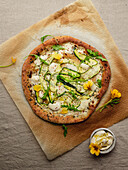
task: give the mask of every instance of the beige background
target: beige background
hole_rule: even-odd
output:
[[[88,147],[89,140],[87,140],[71,151],[58,158],[51,162],[47,160],[45,156],[27,125],[8,94],[2,84],[0,84],[0,150],[0,168],[3,169],[103,169],[107,169],[111,167],[111,169],[127,169],[128,165],[128,149],[127,147],[128,141],[127,137],[128,135],[127,129],[128,125],[128,119],[125,120],[115,125],[110,128],[115,134],[117,138],[117,143],[116,147],[113,152],[107,155],[101,156],[96,158],[89,154]],[[73,1],[69,0],[65,1],[59,0],[54,1],[38,0],[34,1],[24,0],[23,1],[18,0],[14,0],[10,1],[0,1],[1,5],[1,9],[0,18],[1,19],[0,44],[21,31],[52,13],[60,9]],[[101,0],[92,0],[95,6],[107,27],[113,37],[125,60],[128,66],[128,56],[127,52],[128,42],[128,0]]]

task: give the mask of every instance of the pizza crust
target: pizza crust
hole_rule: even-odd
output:
[[[30,92],[31,85],[29,81],[30,75],[31,77],[31,72],[34,68],[33,63],[35,59],[35,57],[29,55],[25,62],[24,63],[22,69],[22,85],[25,96],[35,114],[41,118],[47,121],[59,124],[68,124],[81,122],[85,120],[92,114],[99,103],[104,94],[107,90],[109,83],[111,75],[110,67],[108,62],[106,61],[102,62],[100,59],[100,61],[104,69],[102,77],[102,87],[99,92],[98,99],[98,101],[94,107],[94,105],[90,105],[89,109],[86,115],[84,116],[75,117],[72,115],[65,116],[55,115],[49,112],[42,110],[44,109],[40,107],[35,100],[35,99],[32,95],[31,90]],[[94,51],[94,52],[98,51],[99,55],[102,55],[103,58],[105,58],[105,56],[97,50],[93,47],[84,42],[72,37],[68,36],[60,36],[48,40],[38,46],[33,50],[32,50],[30,54],[35,54],[37,55],[43,51],[47,47],[53,45],[60,44],[60,45],[67,42],[71,42],[76,44],[85,48],[85,52],[87,52],[86,48],[87,49],[90,49]]]

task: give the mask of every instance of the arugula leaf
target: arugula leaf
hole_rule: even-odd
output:
[[[36,60],[39,56],[34,54],[30,54],[30,56],[35,56]]]
[[[73,105],[69,104],[70,105],[61,105],[61,107],[65,107],[69,110],[77,111],[81,111],[79,110]]]
[[[53,38],[55,37],[51,35],[46,35],[42,37],[41,38],[41,42],[44,43],[45,38],[47,38],[49,36],[53,37]]]
[[[106,59],[101,56],[96,56],[96,59],[101,59],[103,61],[107,61],[107,59]]]
[[[101,80],[98,79],[97,82],[100,89],[102,85],[101,83]]]
[[[64,137],[66,137],[67,133],[67,127],[63,124],[62,126],[64,130]]]
[[[54,45],[52,46],[53,50],[57,51],[63,49],[65,49],[60,45]]]
[[[89,52],[90,57],[96,57],[96,59],[101,59],[103,61],[107,61],[107,59],[103,58],[102,55],[99,55],[98,52],[95,52],[89,49],[87,49],[88,54]]]
[[[42,59],[37,55],[33,54],[30,54],[30,56],[35,56],[36,59],[39,57],[40,61],[47,65],[49,65],[46,61]]]
[[[68,91],[68,93],[70,93],[74,99],[79,99],[75,96],[77,95],[72,91]]]

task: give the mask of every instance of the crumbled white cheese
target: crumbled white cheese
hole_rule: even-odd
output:
[[[39,97],[42,98],[44,94],[43,91],[39,91]]]
[[[53,103],[49,103],[48,107],[52,110],[55,111],[59,110],[61,106],[59,101],[56,101],[58,102],[51,104]]]
[[[60,65],[56,63],[52,63],[49,67],[49,69],[50,73],[54,74],[55,73],[57,68],[57,67]]]
[[[59,85],[61,86],[57,86],[57,91],[58,95],[59,95],[65,92],[66,90],[63,85]]]
[[[38,83],[39,79],[39,76],[37,75],[32,75],[31,80],[32,83],[34,84]]]
[[[66,64],[66,67],[75,71],[77,71],[77,67],[71,64]]]
[[[79,66],[86,70],[88,70],[89,66],[86,64],[83,63]]]
[[[88,105],[88,102],[90,101],[86,100],[82,100],[80,106],[79,105],[78,110],[83,110],[87,109]]]
[[[40,55],[40,57],[41,59],[46,60],[48,57],[48,55]]]
[[[67,53],[72,54],[73,52],[73,45],[75,44],[73,44],[69,42],[70,43],[66,43],[62,46],[65,48],[64,52]]]
[[[92,91],[96,90],[97,86],[93,83],[92,87],[91,85],[91,89]]]
[[[34,62],[37,66],[41,64],[41,62],[39,58],[39,56]]]

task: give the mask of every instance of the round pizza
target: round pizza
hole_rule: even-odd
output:
[[[111,75],[110,67],[108,62],[104,55],[97,50],[93,47],[82,41],[72,37],[68,36],[58,36],[60,37],[55,37],[48,40],[38,46],[30,53],[28,57],[25,61],[22,68],[22,85],[26,98],[35,114],[41,118],[50,122],[61,124],[68,124],[81,122],[87,119],[94,111],[102,98],[108,87]]]

